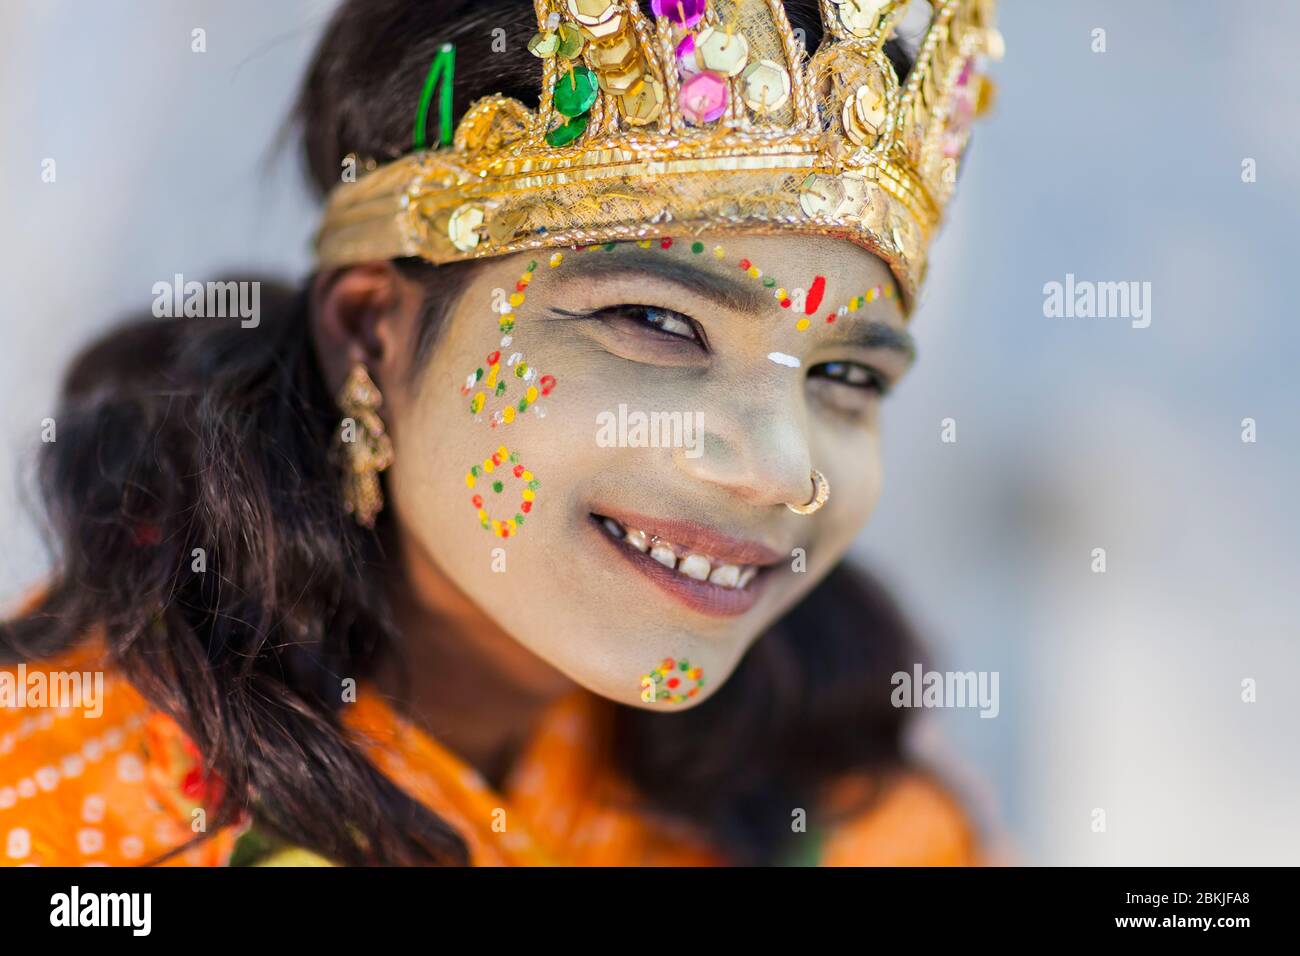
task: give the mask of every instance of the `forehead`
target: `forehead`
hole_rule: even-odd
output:
[[[595,280],[657,280],[685,287],[694,286],[709,297],[744,312],[761,311],[781,300],[813,303],[820,300],[831,308],[848,301],[878,300],[892,311],[898,306],[897,285],[887,264],[869,251],[846,240],[824,236],[704,233],[694,236],[621,241],[595,244],[580,250],[569,247],[522,252],[500,258],[486,272],[492,284],[513,284],[535,263],[530,280],[554,276],[557,286],[579,277]]]
[[[654,283],[656,304],[680,308],[692,315],[700,308],[717,307],[742,316],[786,315],[790,331],[815,333],[799,340],[809,345],[837,343],[897,351],[910,364],[916,351],[893,277],[886,262],[848,241],[823,236],[702,234],[695,237],[636,240],[528,251],[485,261],[475,279],[475,289],[461,301],[460,311],[477,310],[491,293],[492,308],[513,322],[516,309],[582,307],[581,303],[615,304],[607,299],[637,302]]]

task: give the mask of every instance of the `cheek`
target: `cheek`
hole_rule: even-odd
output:
[[[503,609],[502,594],[512,595],[514,608],[546,598],[554,589],[546,584],[559,544],[572,536],[586,513],[578,507],[587,479],[600,463],[595,462],[595,414],[609,397],[597,381],[585,375],[537,335],[528,354],[509,348],[482,352],[484,338],[494,345],[496,336],[476,334],[463,344],[447,340],[435,355],[418,391],[392,413],[395,461],[388,475],[389,496],[401,527],[460,589],[508,629],[518,632],[523,625]]]
[[[878,433],[873,428],[869,433],[842,435],[828,442],[819,442],[820,460],[813,463],[828,479],[831,493],[830,500],[819,515],[821,519],[818,538],[822,545],[818,565],[827,568],[840,559],[873,514],[883,487],[883,463]]]

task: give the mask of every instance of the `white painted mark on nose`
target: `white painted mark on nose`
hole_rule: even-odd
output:
[[[779,352],[773,352],[768,354],[767,358],[776,364],[793,368],[799,368],[801,365],[801,360],[794,356]]]

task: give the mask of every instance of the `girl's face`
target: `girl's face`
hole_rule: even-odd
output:
[[[424,370],[397,375],[414,350],[414,320],[403,359],[381,368],[384,409],[397,456],[387,483],[406,555],[428,561],[534,655],[593,691],[626,704],[668,709],[694,706],[726,680],[751,642],[838,563],[877,501],[882,479],[878,427],[881,395],[905,373],[913,351],[890,274],[884,262],[854,245],[827,237],[718,235],[511,255],[486,261],[450,314]],[[788,510],[813,498],[813,468],[829,481],[830,501],[812,516]]]

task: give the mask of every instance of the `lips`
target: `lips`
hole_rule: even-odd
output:
[[[750,609],[757,600],[767,577],[765,571],[781,559],[780,553],[760,543],[732,537],[698,523],[676,519],[662,519],[622,512],[616,516],[604,512],[591,514],[601,534],[634,567],[675,598],[695,610],[715,616],[736,616]]]

